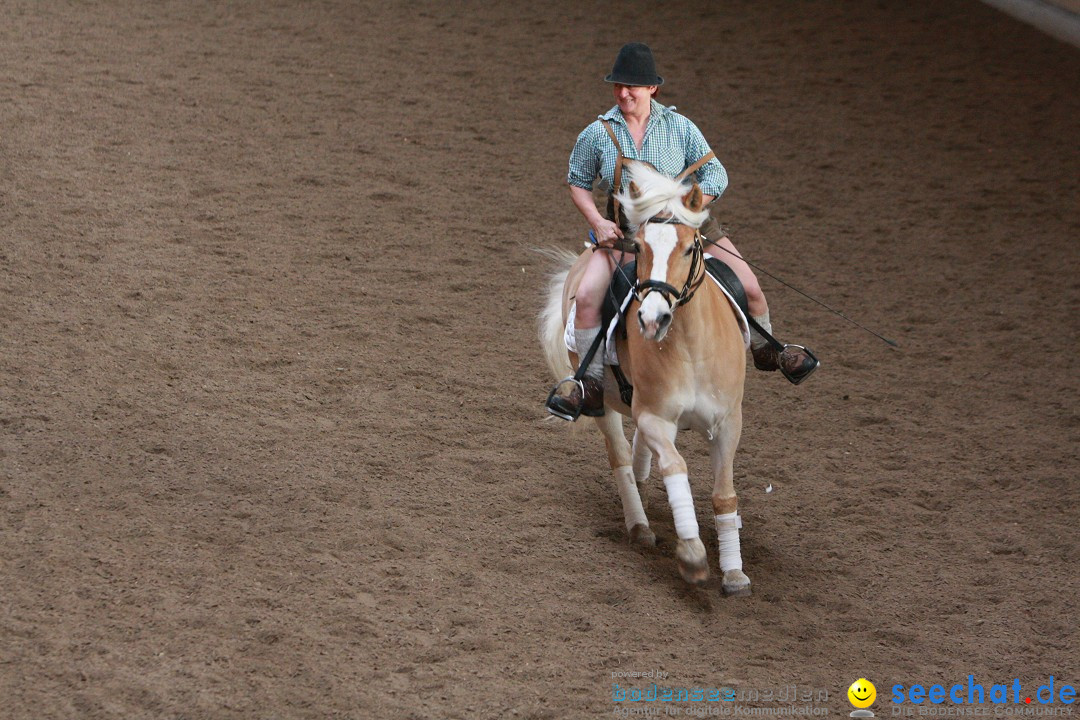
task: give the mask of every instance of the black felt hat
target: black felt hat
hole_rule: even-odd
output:
[[[641,43],[629,43],[621,47],[610,74],[605,78],[605,82],[621,84],[631,86],[658,86],[664,83],[663,78],[657,75],[653,56],[649,47]]]

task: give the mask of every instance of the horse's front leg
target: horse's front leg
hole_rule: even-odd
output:
[[[624,521],[632,543],[652,547],[656,542],[655,534],[650,528],[635,480],[634,473],[631,463],[631,448],[625,437],[622,420],[623,416],[608,407],[604,416],[595,418],[597,424],[604,436],[610,466],[614,474],[624,513]]]
[[[740,596],[750,594],[750,579],[743,573],[739,534],[741,519],[737,512],[738,502],[733,479],[733,458],[741,436],[742,419],[740,406],[736,406],[713,430],[710,451],[714,482],[712,501],[718,537],[719,563],[723,575],[722,587],[725,594]]]
[[[651,450],[657,457],[659,467],[663,476],[678,538],[676,552],[679,570],[684,580],[694,584],[702,584],[708,579],[709,573],[706,551],[700,537],[685,461],[676,449],[674,442],[678,429],[675,423],[648,412],[641,412],[637,418],[638,430]]]

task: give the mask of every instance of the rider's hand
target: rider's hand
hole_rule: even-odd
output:
[[[609,248],[613,247],[615,240],[623,238],[623,233],[616,223],[601,217],[592,226],[599,247]]]

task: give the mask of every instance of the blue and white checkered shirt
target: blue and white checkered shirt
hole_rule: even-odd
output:
[[[650,115],[641,150],[637,148],[628,130],[625,120],[617,105],[599,118],[608,120],[619,142],[625,158],[647,161],[667,176],[675,177],[711,150],[695,123],[671,109],[651,99]],[[618,152],[599,119],[585,128],[578,137],[569,160],[568,184],[592,191],[594,181],[599,175],[602,189],[610,193],[614,180],[614,172]],[[703,193],[719,197],[727,187],[727,172],[715,157],[693,174]]]

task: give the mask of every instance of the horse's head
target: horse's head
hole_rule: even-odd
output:
[[[708,217],[701,189],[695,184],[685,184],[664,176],[645,163],[629,161],[626,166],[630,176],[628,189],[617,196],[631,226],[637,253],[637,278],[635,289],[639,302],[638,319],[642,335],[649,340],[661,341],[670,327],[675,309],[690,298],[702,280],[705,272],[699,228]]]

